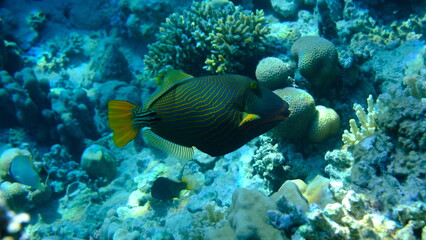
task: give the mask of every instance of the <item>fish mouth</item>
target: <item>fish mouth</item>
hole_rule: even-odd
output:
[[[271,121],[282,121],[286,120],[289,116],[290,114],[289,107],[288,103],[285,102],[280,109],[271,116]]]
[[[265,120],[265,122],[276,124],[285,120],[289,117],[290,113],[289,109],[289,105],[286,103],[284,103],[280,109],[273,113],[268,116]]]

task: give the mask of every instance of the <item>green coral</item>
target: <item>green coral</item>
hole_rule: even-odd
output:
[[[315,106],[315,101],[313,97],[307,92],[301,89],[287,87],[287,88],[276,90],[273,92],[286,101],[289,105],[290,115],[286,120],[281,123],[272,130],[275,135],[282,138],[291,139],[298,139],[302,138],[307,135],[308,131],[313,119],[315,118],[316,111]]]
[[[319,92],[326,90],[329,85],[336,79],[339,70],[338,65],[338,54],[334,45],[326,39],[316,36],[306,36],[297,40],[291,47],[291,56],[298,64],[300,74],[309,80],[313,86],[313,90]]]
[[[216,1],[205,1],[201,2],[194,2],[190,9],[180,14],[175,13],[170,15],[161,26],[156,42],[148,46],[149,50],[148,54],[144,58],[144,62],[148,70],[155,74],[162,74],[171,69],[179,69],[196,75],[204,69],[212,73],[229,73],[244,69],[245,62],[249,61],[250,57],[265,50],[266,42],[265,37],[269,30],[263,11],[259,10],[253,11],[243,10],[241,6],[234,6],[234,4],[228,1],[217,4]]]

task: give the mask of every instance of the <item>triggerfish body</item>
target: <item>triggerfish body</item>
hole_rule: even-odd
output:
[[[271,91],[259,85],[257,81],[244,76],[231,74],[214,76],[194,77],[180,71],[172,70],[165,75],[162,85],[145,104],[143,108],[126,101],[112,100],[108,102],[108,123],[113,132],[113,141],[117,147],[122,147],[135,138],[138,132],[142,129],[142,136],[147,143],[173,156],[183,159],[192,159],[194,147],[212,156],[220,156],[231,152],[242,146],[255,137],[268,131],[285,119],[290,114],[287,103]]]

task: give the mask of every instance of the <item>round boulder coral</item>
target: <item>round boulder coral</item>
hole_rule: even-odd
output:
[[[84,150],[81,159],[81,165],[83,169],[88,173],[90,177],[94,178],[98,178],[102,177],[107,178],[110,182],[116,175],[117,169],[117,164],[115,158],[109,150],[104,147],[99,145],[93,144]]]
[[[285,87],[289,85],[288,80],[288,76],[293,76],[295,69],[295,65],[292,63],[284,63],[281,59],[274,57],[268,57],[261,60],[258,64],[256,68],[256,77],[260,84],[271,90],[273,90]]]
[[[340,117],[333,109],[318,105],[316,108],[316,113],[314,118],[309,129],[308,138],[311,141],[317,143],[321,142],[336,134],[338,132],[340,125]]]
[[[303,90],[290,87],[286,87],[288,88],[280,89],[273,92],[279,96],[289,104],[290,114],[288,118],[273,129],[273,133],[278,136],[283,138],[294,139],[302,138],[306,135],[310,125],[315,115],[315,102],[312,96],[307,92]]]
[[[313,86],[315,92],[322,92],[330,83],[334,81],[338,73],[338,55],[335,47],[329,40],[315,36],[306,36],[297,40],[291,47],[291,57],[298,63],[298,67],[301,75],[308,79]]]

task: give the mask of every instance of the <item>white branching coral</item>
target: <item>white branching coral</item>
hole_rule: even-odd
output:
[[[354,118],[349,120],[350,130],[351,131],[345,130],[342,136],[342,141],[344,142],[345,146],[349,146],[354,145],[358,143],[367,137],[373,134],[378,130],[378,126],[376,120],[378,117],[378,110],[375,109],[374,104],[374,100],[371,94],[367,99],[367,113],[364,109],[360,104],[354,104],[353,108],[361,126],[359,128]],[[377,104],[379,104],[379,100],[377,100]]]

